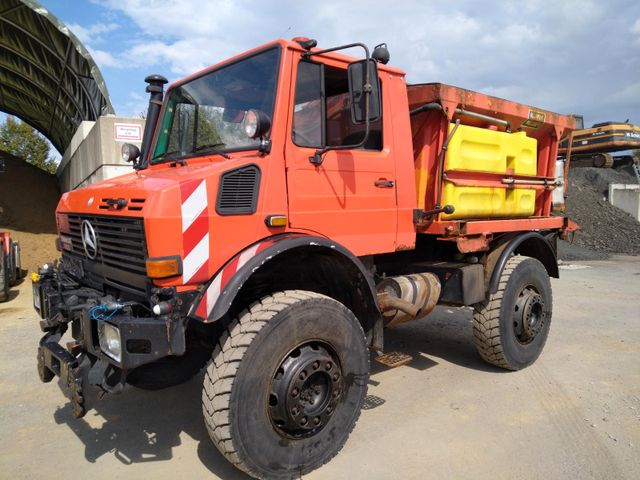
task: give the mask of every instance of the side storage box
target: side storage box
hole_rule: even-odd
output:
[[[531,188],[503,186],[500,182],[501,178],[514,175],[535,176],[537,172],[537,141],[527,136],[525,132],[508,133],[465,125],[459,125],[451,140],[446,154],[444,170],[451,179],[444,179],[442,205],[450,204],[456,208],[452,215],[441,215],[441,220],[473,218],[524,217],[533,215],[535,209],[536,191]],[[465,181],[452,180],[456,172],[466,172]],[[478,172],[476,178],[468,172]],[[487,176],[480,173],[499,174]],[[455,126],[450,125],[450,132]]]

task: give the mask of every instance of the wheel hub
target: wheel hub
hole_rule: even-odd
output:
[[[268,404],[271,421],[275,428],[288,436],[299,438],[313,435],[324,427],[333,413],[342,393],[342,371],[339,363],[329,346],[319,342],[312,342],[298,347],[285,357],[272,380]]]
[[[516,301],[514,316],[514,325],[516,336],[521,343],[527,343],[531,342],[544,326],[546,319],[544,300],[541,295],[531,288],[525,288]]]

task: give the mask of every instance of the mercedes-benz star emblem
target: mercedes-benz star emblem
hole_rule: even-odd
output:
[[[81,234],[84,250],[88,258],[95,259],[97,255],[97,237],[94,229],[90,222],[85,219],[82,223]]]

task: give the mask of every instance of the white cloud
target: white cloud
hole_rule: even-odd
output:
[[[75,35],[82,42],[86,44],[91,44],[100,43],[104,41],[103,35],[118,29],[119,25],[115,23],[96,23],[86,27],[75,23],[66,25]]]
[[[635,45],[640,46],[640,18],[638,18],[632,26],[630,30],[632,34],[635,34],[636,36],[634,43]]]
[[[106,51],[87,47],[92,57],[96,63],[100,67],[98,68],[109,67],[120,68],[124,66],[120,60],[110,53]]]
[[[179,76],[194,72],[214,63],[225,57],[216,57],[211,54],[211,41],[205,38],[199,37],[193,39],[171,42],[153,41],[137,43],[127,50],[121,53],[121,58],[128,62],[134,63],[140,67],[150,67],[154,65],[165,63],[169,64],[172,73]]]
[[[148,106],[148,96],[138,92],[130,92],[126,101],[122,104],[115,105],[116,112],[121,115],[133,117],[146,117],[146,114]]]
[[[391,63],[405,69],[410,83],[441,81],[502,96],[557,111],[584,112],[588,122],[608,120],[607,115],[634,116],[639,124],[640,98],[633,98],[634,83],[640,75],[640,56],[636,54],[640,39],[640,4],[611,0],[605,4],[596,0],[533,0],[513,2],[462,0],[447,2],[360,0],[286,3],[239,0],[210,1],[192,0],[107,0],[103,5],[112,11],[126,16],[133,25],[130,44],[109,57],[103,56],[103,65],[120,66],[134,63],[147,69],[182,76],[285,34],[286,38],[301,35],[317,38],[322,48],[362,40],[371,47],[385,41],[391,51]],[[94,25],[93,31],[80,33],[94,40],[107,34]],[[622,95],[627,103],[619,103]]]

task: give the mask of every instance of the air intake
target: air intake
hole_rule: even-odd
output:
[[[235,215],[252,214],[256,212],[261,173],[258,165],[248,165],[228,171],[222,174],[220,181],[216,205],[216,212],[220,215]]]

